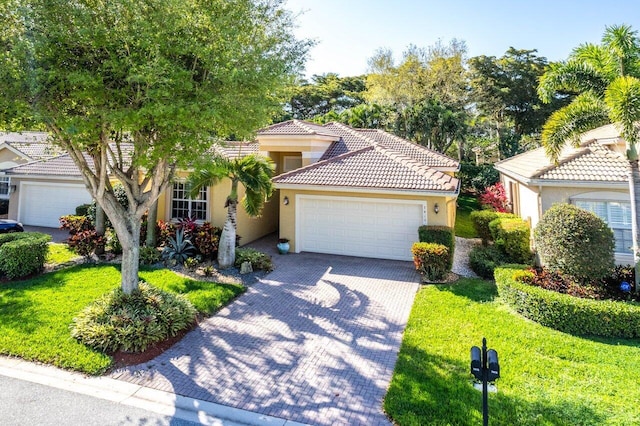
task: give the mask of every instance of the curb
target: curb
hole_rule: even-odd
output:
[[[80,373],[63,370],[52,366],[34,363],[17,358],[0,356],[0,375],[56,388],[142,409],[164,415],[205,425],[226,426],[304,426],[304,424],[210,402],[191,398],[171,393],[116,380],[108,377],[94,377],[86,376]]]

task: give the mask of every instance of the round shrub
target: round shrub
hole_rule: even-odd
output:
[[[25,232],[21,233],[14,233],[0,234],[0,273],[5,275],[11,279],[20,278],[39,271],[43,268],[49,249],[50,235],[36,232]]]
[[[434,243],[417,242],[413,244],[412,251],[415,268],[427,281],[438,281],[445,278],[449,270],[450,258],[451,254],[448,247],[442,244]]]
[[[89,305],[73,319],[71,335],[86,345],[105,352],[114,352],[120,350],[130,352],[142,352],[151,345],[166,339],[189,327],[196,320],[196,310],[190,302],[182,296],[166,292],[141,282],[138,290],[129,295],[123,294],[121,287],[111,291]]]
[[[543,263],[548,267],[587,281],[602,279],[610,274],[614,266],[614,234],[604,221],[594,214],[570,204],[555,204],[543,216],[534,231],[534,237],[537,250]]]
[[[479,276],[485,279],[494,279],[494,272],[495,268],[506,263],[510,263],[508,257],[504,252],[494,245],[488,246],[477,246],[472,249],[469,254],[469,265],[474,272]]]

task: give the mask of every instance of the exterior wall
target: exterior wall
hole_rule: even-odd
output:
[[[0,170],[4,169],[28,162],[29,161],[9,149],[5,148],[0,151]]]
[[[331,144],[336,139],[335,137],[316,135],[258,135],[257,140],[260,146],[260,154],[271,157],[276,161],[274,153],[294,153],[302,156],[302,165],[305,166],[318,161]]]
[[[280,192],[280,215],[279,238],[288,238],[290,242],[291,251],[295,251],[296,207],[296,195],[300,194],[324,196],[346,197],[359,198],[375,198],[405,200],[417,200],[426,201],[427,205],[427,224],[429,225],[454,227],[456,210],[456,197],[435,196],[421,197],[413,195],[391,194],[359,193],[304,190],[286,190],[282,189]],[[434,211],[434,207],[437,202],[440,211],[436,214]],[[284,205],[286,196],[288,204]]]
[[[609,193],[613,192],[623,194],[628,194],[628,191],[622,190],[603,190],[591,189],[587,187],[576,188],[564,187],[544,187],[541,199],[543,212],[550,208],[553,204],[560,203],[569,203],[571,197],[584,193],[600,192],[605,193]]]
[[[16,185],[16,190],[10,196],[9,200],[8,219],[18,220],[19,199],[21,188],[21,182],[38,182],[54,184],[83,184],[83,181],[79,179],[75,180],[65,180],[43,179],[39,180],[37,179],[23,179],[15,177],[11,177],[11,185]],[[43,208],[47,208],[44,205]]]

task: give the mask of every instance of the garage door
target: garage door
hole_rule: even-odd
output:
[[[418,227],[426,223],[426,206],[424,202],[338,197],[302,196],[297,197],[296,224],[296,250],[301,251],[401,260],[412,260],[411,245],[418,240]]]
[[[66,184],[47,184],[22,182],[19,189],[20,193],[19,202],[20,202],[18,215],[21,222],[26,225],[52,227],[60,227],[59,218],[64,215],[75,214],[75,208],[79,205],[86,203],[90,203],[92,199],[84,185]]]

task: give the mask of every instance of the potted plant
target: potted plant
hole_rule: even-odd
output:
[[[278,252],[281,254],[287,254],[290,248],[289,242],[289,239],[285,238],[280,238],[278,241],[277,246]]]

